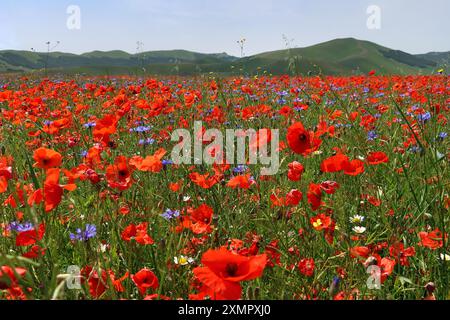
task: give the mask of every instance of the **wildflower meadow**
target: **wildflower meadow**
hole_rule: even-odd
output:
[[[423,76],[383,76],[374,71],[362,76],[217,76],[213,74],[187,77],[95,76],[64,77],[2,76],[0,88],[0,299],[135,300],[374,300],[409,299],[444,300],[450,298],[449,132],[449,76],[442,74]]]

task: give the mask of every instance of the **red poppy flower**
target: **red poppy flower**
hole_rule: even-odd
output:
[[[297,154],[305,154],[311,147],[311,136],[310,132],[305,129],[302,123],[298,122],[289,127],[287,135],[287,139],[289,147]]]
[[[215,175],[210,177],[209,173],[202,175],[196,172],[194,172],[188,175],[191,181],[202,188],[207,189],[208,189],[217,184],[221,179],[219,176]]]
[[[64,189],[70,191],[76,190],[76,185],[74,184],[60,185],[59,182],[60,169],[52,168],[53,169],[48,169],[46,179],[44,183],[43,192],[44,201],[45,205],[45,211],[48,212],[52,210],[58,206],[61,201]]]
[[[118,156],[115,160],[114,165],[109,165],[106,169],[106,176],[108,184],[111,188],[114,188],[122,191],[127,189],[131,187],[132,183],[132,177],[131,179],[132,170],[131,166],[129,166],[127,158],[123,156]]]
[[[310,183],[309,188],[307,194],[308,202],[311,206],[312,210],[315,211],[322,205],[322,200],[321,202],[322,196],[321,185],[319,184]]]
[[[398,242],[389,247],[389,251],[390,255],[394,258],[398,260],[402,266],[409,266],[410,264],[409,260],[407,259],[410,257],[415,256],[415,249],[416,248],[412,247],[405,248],[403,243],[402,242]]]
[[[419,235],[420,239],[419,246],[422,246],[430,249],[435,250],[442,247],[443,245],[443,236],[442,232],[438,229],[433,230],[435,231],[429,232],[420,232]]]
[[[298,270],[304,275],[309,277],[313,276],[315,268],[315,263],[313,258],[304,258],[306,259],[302,259],[297,265]]]
[[[315,230],[319,231],[327,229],[332,225],[332,218],[324,214],[320,214],[316,216],[311,218],[310,220],[311,224]]]
[[[370,152],[367,158],[369,164],[372,165],[377,165],[383,163],[388,163],[389,161],[389,159],[387,155],[383,152],[372,152],[371,154]]]
[[[3,290],[15,287],[16,286],[18,281],[17,277],[18,275],[21,279],[26,274],[27,270],[23,268],[13,268],[9,266],[0,266],[0,290]]]
[[[136,156],[130,159],[130,165],[131,165],[135,166],[138,170],[146,172],[151,172],[156,173],[160,172],[163,168],[162,159],[166,153],[165,149],[161,148],[153,155],[148,156],[145,158],[141,158],[143,157]]]
[[[265,267],[267,262],[267,258],[266,254],[248,257],[245,257],[231,252],[224,248],[216,250],[209,250],[202,255],[202,263],[205,267],[198,267],[193,270],[196,277],[204,284],[203,291],[208,292],[212,299],[222,299],[233,300],[240,299],[242,290],[239,282],[244,281],[252,280],[261,276]]]
[[[344,168],[344,166],[349,160],[347,156],[343,154],[338,154],[336,155],[324,160],[321,164],[320,169],[323,172],[329,172],[329,173],[342,171]]]
[[[159,287],[159,284],[158,279],[154,273],[151,270],[144,268],[135,274],[131,276],[132,281],[136,284],[141,295],[146,295],[146,292],[150,289],[155,289]]]
[[[97,299],[101,297],[106,291],[110,287],[110,280],[114,289],[118,292],[123,292],[124,288],[122,284],[123,281],[128,278],[129,274],[128,272],[122,277],[118,279],[114,278],[116,277],[112,270],[101,270],[100,275],[97,270],[89,266],[85,266],[80,273],[83,276],[82,280],[83,284],[86,280],[88,282],[89,292],[92,297]]]
[[[33,245],[38,241],[40,241],[43,237],[45,233],[45,225],[41,223],[37,229],[36,228],[18,233],[16,237],[16,245],[19,246],[26,246]]]
[[[301,177],[304,172],[304,166],[300,163],[296,161],[293,162],[288,164],[288,179],[291,181],[300,181],[301,179]]]
[[[251,175],[250,174],[246,174],[244,175],[240,175],[232,178],[227,184],[227,186],[231,187],[233,189],[237,188],[246,189],[250,188],[251,185],[255,183],[253,179],[251,179]]]
[[[33,245],[30,250],[22,255],[24,257],[30,259],[34,259],[45,255],[46,249],[39,246],[37,245]]]
[[[300,202],[302,200],[303,196],[302,192],[296,189],[292,189],[286,196],[286,205],[291,206],[297,206]]]
[[[345,174],[348,175],[355,176],[363,173],[365,169],[364,168],[364,162],[358,159],[356,159],[354,160],[345,162],[343,168]]]
[[[379,265],[381,269],[381,283],[385,283],[384,282],[387,278],[394,270],[395,264],[396,266],[396,261],[392,259],[388,258],[382,258],[379,264]]]
[[[350,249],[350,256],[353,258],[361,257],[362,258],[366,258],[369,256],[370,252],[369,248],[364,246],[358,246]]]
[[[10,162],[13,160],[6,157],[0,157],[0,193],[6,192],[8,184],[8,179],[9,181],[12,177],[12,168],[10,164]]]
[[[333,181],[325,181],[320,184],[320,186],[321,190],[328,194],[334,194],[336,191],[340,186],[337,182]]]
[[[39,168],[46,169],[58,167],[60,166],[62,162],[62,158],[61,154],[53,150],[45,148],[40,148],[34,151],[33,159],[37,162],[35,162],[34,166]]]
[[[146,223],[142,223],[138,225],[131,224],[125,228],[121,235],[121,238],[125,241],[129,242],[134,239],[136,242],[142,245],[150,245],[154,243],[154,241],[147,233],[148,225],[147,221]]]

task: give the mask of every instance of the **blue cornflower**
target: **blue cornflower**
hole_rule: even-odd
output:
[[[245,171],[249,168],[247,166],[243,165],[238,165],[237,167],[233,169],[233,173],[241,174],[245,172],[247,172]]]
[[[80,156],[84,158],[87,156],[88,152],[86,150],[82,150],[80,153]]]
[[[329,291],[330,295],[334,296],[335,295],[338,293],[339,289],[339,287],[341,279],[339,277],[335,276],[330,286]]]
[[[22,223],[16,222],[14,221],[9,224],[8,228],[10,231],[21,232],[29,231],[34,229],[34,225],[30,222],[25,222],[21,224]]]
[[[430,119],[431,119],[431,115],[430,112],[427,112],[423,114],[419,114],[418,117],[418,121],[422,122],[423,123],[424,123]]]
[[[44,120],[43,123],[44,125],[48,126],[52,124],[54,122],[50,120]]]
[[[85,229],[84,231],[79,228],[76,229],[76,233],[70,233],[70,239],[73,241],[87,241],[91,238],[95,237],[97,233],[96,226],[91,224],[86,224]]]
[[[379,135],[375,132],[377,131],[371,130],[373,131],[369,131],[368,134],[367,140],[370,141],[371,141],[375,140],[378,136]]]
[[[146,126],[137,126],[139,127],[132,128],[131,127],[130,132],[136,132],[141,133],[146,132],[152,129],[150,128],[152,127]]]
[[[172,160],[168,160],[164,159],[163,161],[162,159],[162,164],[163,166],[172,165],[173,163],[173,161]]]
[[[409,149],[410,151],[410,152],[414,153],[418,153],[422,151],[422,148],[419,146],[415,145],[413,146]]]
[[[281,98],[277,100],[277,103],[282,105],[287,103],[286,99],[282,98]]]
[[[87,122],[89,123],[85,123],[83,126],[86,128],[92,128],[96,126],[96,122]]]
[[[438,140],[442,140],[441,141],[445,139],[448,135],[446,132],[440,132],[438,136]]]
[[[176,218],[180,216],[180,211],[178,210],[174,210],[168,209],[162,214],[161,215],[164,219],[169,220]]]
[[[145,145],[143,146],[152,145],[155,141],[155,140],[151,138],[146,138],[148,139],[140,139],[138,143],[140,144],[138,145]]]

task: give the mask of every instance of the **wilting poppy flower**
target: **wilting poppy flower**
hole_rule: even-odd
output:
[[[205,285],[202,291],[206,291],[212,299],[218,299],[235,300],[241,298],[241,286],[238,282],[252,280],[261,276],[265,267],[267,262],[267,258],[266,254],[248,257],[246,257],[230,252],[225,248],[221,248],[217,250],[209,250],[203,254],[201,262],[205,267],[198,267],[193,270],[195,276]]]
[[[159,287],[159,284],[158,279],[154,273],[150,270],[144,268],[135,274],[131,276],[132,281],[135,283],[141,295],[145,295],[148,290],[151,289],[155,289]]]
[[[60,166],[62,162],[62,158],[61,154],[53,150],[45,148],[40,148],[34,151],[33,159],[37,162],[35,162],[34,166],[39,168],[46,169],[58,167]]]
[[[383,152],[373,152],[368,154],[367,160],[370,165],[377,165],[383,163],[387,163],[389,160],[388,156]]]

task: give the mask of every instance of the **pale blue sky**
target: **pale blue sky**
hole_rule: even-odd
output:
[[[38,51],[46,51],[45,41],[62,41],[56,50],[78,53],[96,50],[106,50],[121,49],[135,54],[137,41],[144,42],[144,51],[174,49],[184,49],[207,53],[224,52],[238,56],[240,51],[236,41],[243,37],[247,39],[245,50],[246,55],[284,48],[283,34],[294,40],[293,46],[303,47],[336,38],[351,37],[372,41],[388,47],[414,53],[450,50],[450,0],[345,0],[341,1],[327,0],[131,0],[0,0],[0,49],[21,49],[28,50],[33,47]],[[81,10],[81,30],[73,31],[66,29],[67,11],[69,5],[78,5]],[[381,30],[369,30],[366,25],[367,17],[366,8],[373,4],[381,7]]]

